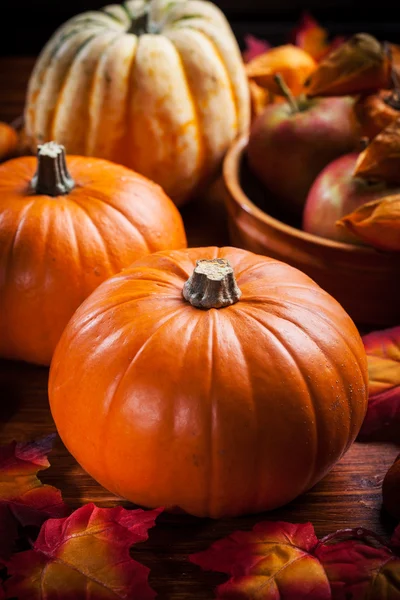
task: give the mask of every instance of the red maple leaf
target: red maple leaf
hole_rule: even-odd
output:
[[[13,442],[0,448],[0,559],[7,559],[14,549],[15,542],[18,537],[18,527],[35,526],[39,527],[48,517],[59,517],[68,514],[69,510],[63,501],[59,490],[52,486],[42,484],[36,475],[38,471],[49,467],[47,455],[51,450],[55,437],[55,433],[31,442]]]
[[[367,413],[358,437],[359,441],[389,441],[398,442],[400,438],[400,326],[388,329],[373,332],[364,336],[363,339],[368,359],[369,381],[369,400]]]
[[[362,528],[354,529],[340,530],[322,539],[315,551],[316,556],[324,567],[330,581],[332,593],[332,600],[400,600],[400,558],[386,545],[385,541],[374,533]]]
[[[146,511],[140,509],[128,510],[121,507],[109,508],[98,508],[92,502],[76,510],[69,516],[62,519],[49,519],[43,524],[33,549],[15,554],[7,564],[10,578],[4,583],[7,597],[16,597],[22,600],[115,600],[116,598],[134,600],[149,600],[155,597],[155,593],[148,584],[149,569],[131,558],[129,552],[131,545],[148,539],[148,529],[154,526],[156,517],[161,513],[162,509]]]
[[[217,588],[217,599],[267,600],[331,600],[330,586],[324,569],[313,553],[318,541],[311,523],[301,524],[293,524],[282,522],[260,522],[249,532],[238,531],[223,539],[216,542],[207,550],[190,556],[190,560],[204,569],[224,572],[232,576],[228,581]]]
[[[268,51],[272,46],[265,40],[259,38],[251,34],[244,35],[245,49],[242,54],[244,62],[248,63],[249,62],[258,56]]]
[[[308,12],[304,12],[298,25],[292,30],[290,37],[290,41],[307,52],[317,61],[319,61],[344,42],[345,38],[341,36],[337,36],[331,41],[329,41],[328,31],[319,24]]]

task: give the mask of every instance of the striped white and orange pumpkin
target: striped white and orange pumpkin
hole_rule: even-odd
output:
[[[249,127],[250,106],[248,85],[238,44],[226,18],[217,6],[204,0],[130,0],[120,5],[109,5],[98,11],[89,11],[73,17],[59,28],[44,47],[36,63],[29,82],[25,111],[25,130],[33,149],[44,141],[55,140],[66,147],[68,153],[106,158],[130,167],[159,183],[178,205],[183,203],[216,171],[231,141]]]

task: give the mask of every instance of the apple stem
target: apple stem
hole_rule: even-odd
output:
[[[274,76],[274,81],[278,86],[283,95],[291,106],[293,113],[300,112],[299,106],[293,94],[280,73],[276,73]]]

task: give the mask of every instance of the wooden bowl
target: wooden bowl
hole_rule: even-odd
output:
[[[257,179],[250,171],[247,164],[246,151],[249,136],[242,136],[233,143],[225,158],[223,166],[224,199],[228,214],[228,220],[231,243],[236,246],[281,260],[303,271],[340,302],[358,326],[375,327],[383,327],[400,324],[400,254],[380,252],[370,248],[332,241],[302,231],[299,223],[290,222],[279,213],[279,208]]]

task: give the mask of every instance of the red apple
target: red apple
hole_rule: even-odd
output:
[[[354,243],[362,245],[361,241],[341,227],[336,226],[336,221],[349,214],[367,202],[375,200],[394,193],[400,193],[400,188],[390,187],[383,182],[370,182],[358,177],[352,177],[359,153],[349,153],[333,161],[323,169],[314,182],[309,192],[305,205],[303,216],[303,230],[316,235],[333,240]]]
[[[301,217],[308,192],[316,177],[324,167],[334,159],[359,148],[359,140],[358,129],[353,108],[355,101],[350,97],[326,97],[328,98],[296,99],[295,104],[288,102],[268,105],[255,119],[251,127],[247,152],[249,167],[264,185],[278,200],[285,213]]]

